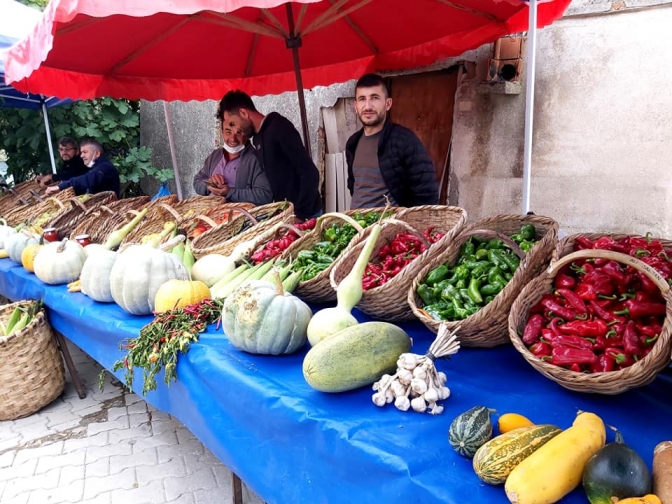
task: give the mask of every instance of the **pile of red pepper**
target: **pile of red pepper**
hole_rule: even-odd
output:
[[[554,293],[545,295],[532,309],[522,339],[533,354],[545,361],[577,372],[592,373],[615,371],[630,366],[647,355],[655,344],[662,330],[666,306],[659,289],[649,278],[634,268],[608,259],[597,258],[576,261],[560,270],[554,279]],[[606,236],[594,241],[579,237],[575,243],[575,250],[607,249],[635,256],[655,268],[667,281],[672,283],[672,250],[665,250],[659,241],[629,236],[618,240]]]
[[[409,264],[425,251],[427,247],[419,237],[410,233],[402,232],[397,235],[379,250],[377,256],[367,264],[362,281],[362,288],[366,291],[383,285],[397,275]],[[435,243],[445,235],[437,231],[433,225],[422,232],[423,237],[431,244]]]
[[[280,255],[293,243],[298,239],[298,235],[292,230],[287,230],[280,238],[269,241],[256,251],[251,257],[252,262],[256,265],[267,261]],[[293,226],[302,231],[309,231],[315,229],[316,221],[315,217]]]

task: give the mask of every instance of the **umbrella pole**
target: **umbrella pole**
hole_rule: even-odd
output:
[[[310,143],[310,137],[306,109],[303,84],[302,79],[299,55],[299,49],[301,46],[301,37],[295,34],[295,27],[292,6],[289,1],[286,5],[286,9],[290,34],[290,38],[286,39],[286,46],[292,50],[293,63],[296,81],[303,135],[305,147],[309,157],[312,157]]]
[[[171,115],[167,102],[163,100],[164,115],[167,129],[170,151],[174,174],[176,189],[178,198],[181,202],[183,198],[180,180],[180,176],[176,153],[176,150],[174,140]]]
[[[48,117],[48,110],[44,101],[41,102],[43,116],[48,144],[49,151],[49,155],[53,174],[57,173],[52,142],[51,138],[50,127]]]
[[[522,205],[522,214],[527,214],[530,210],[531,171],[532,163],[533,125],[534,104],[536,59],[537,27],[537,0],[529,0],[529,16],[528,39],[526,66],[526,95],[525,118],[524,145],[523,174]]]

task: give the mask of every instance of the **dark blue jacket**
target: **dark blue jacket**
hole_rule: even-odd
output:
[[[120,180],[118,172],[114,165],[104,156],[100,156],[96,161],[93,167],[88,170],[84,175],[78,176],[62,182],[57,186],[62,190],[72,186],[76,195],[87,194],[85,193],[93,194],[106,191],[114,191],[119,198],[120,188]]]

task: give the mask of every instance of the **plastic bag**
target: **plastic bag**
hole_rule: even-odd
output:
[[[169,189],[168,185],[168,181],[164,181],[157,192],[151,199],[151,201],[153,201],[159,198],[171,195],[170,189]]]

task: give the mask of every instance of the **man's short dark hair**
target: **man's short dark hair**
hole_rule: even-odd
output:
[[[104,151],[102,145],[97,141],[93,139],[85,139],[80,143],[80,147],[87,145],[91,146],[95,149],[99,151],[101,155],[105,152]]]
[[[379,86],[383,86],[382,87],[385,93],[386,98],[390,96],[389,88],[385,79],[381,76],[373,73],[369,73],[364,75],[360,77],[356,84],[356,89],[361,88],[367,88]]]
[[[68,136],[65,136],[60,139],[59,140],[58,145],[65,147],[69,147],[77,149],[79,148],[79,145],[77,141],[73,138]]]
[[[234,90],[226,93],[220,101],[217,109],[216,116],[217,119],[222,120],[224,112],[237,115],[241,108],[247,109],[254,112],[258,112],[250,96],[245,92],[238,90]]]

